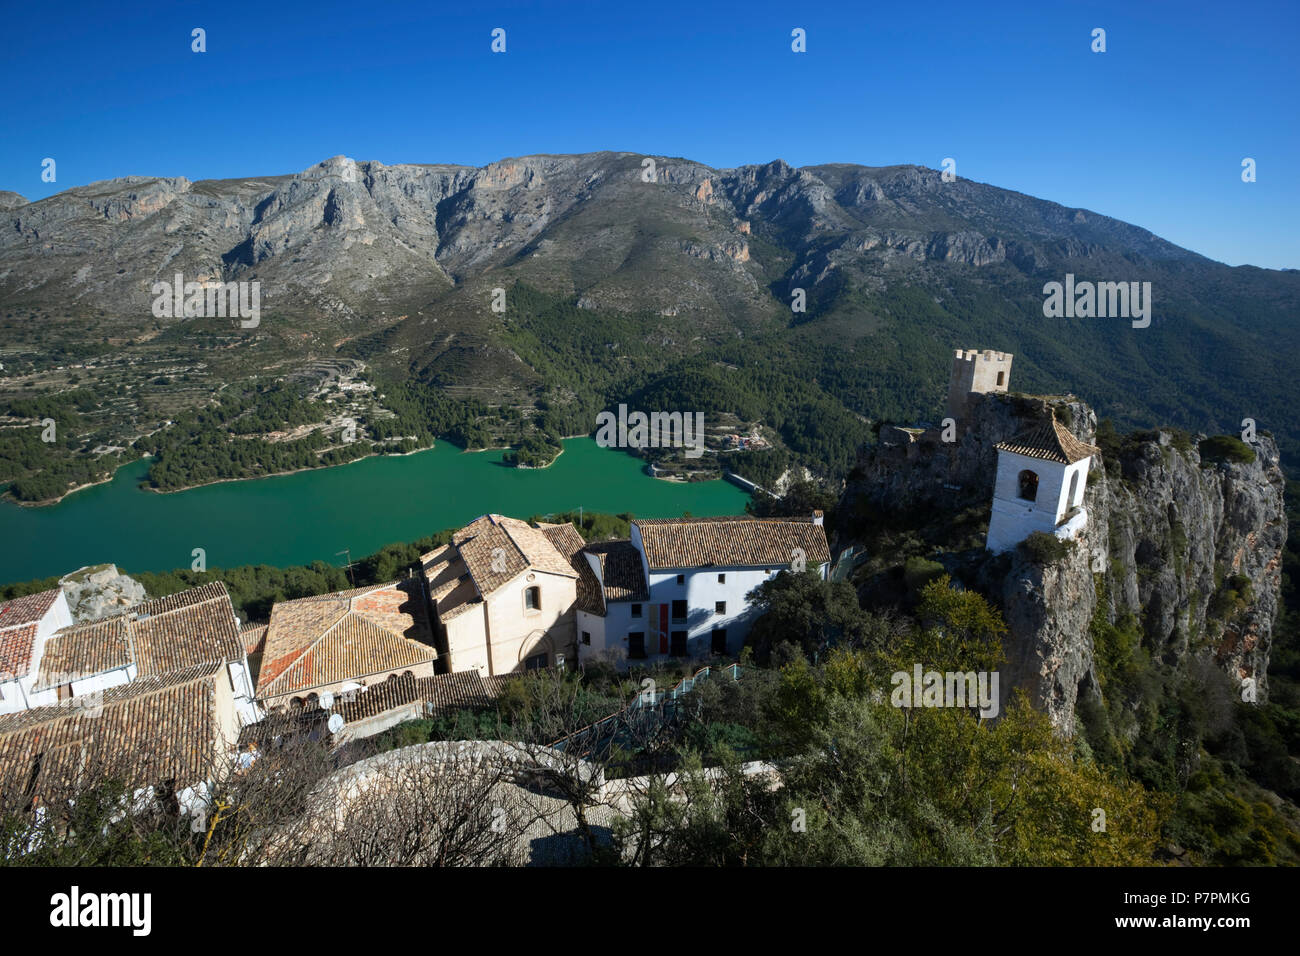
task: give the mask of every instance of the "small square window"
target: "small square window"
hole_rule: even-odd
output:
[[[726,601],[719,601],[715,603],[715,613],[719,615],[726,615]]]
[[[726,576],[725,573],[719,573],[717,577],[718,584],[725,584],[726,580]]]
[[[526,588],[525,593],[525,602],[526,610],[540,610],[540,588],[535,586]]]
[[[635,603],[631,605],[631,617],[636,618],[642,617],[642,605]]]
[[[589,646],[591,643],[591,637],[590,633],[583,631],[581,637],[582,635],[582,644]]]
[[[684,600],[674,600],[672,603],[672,608],[671,612],[673,620],[685,620],[687,617],[687,602]]]
[[[683,585],[685,581],[685,576],[681,574],[676,576],[676,583],[679,585]]]

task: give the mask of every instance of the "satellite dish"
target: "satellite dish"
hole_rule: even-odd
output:
[[[322,709],[327,710],[331,709],[334,704],[334,698],[331,692],[326,691],[320,694],[318,700],[319,705]]]
[[[331,715],[328,721],[327,726],[331,734],[336,734],[343,729],[345,722],[341,714],[336,713]]]

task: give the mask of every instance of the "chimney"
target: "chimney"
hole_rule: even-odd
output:
[[[812,511],[812,524],[820,526],[824,524],[824,516],[822,510],[817,509]]]

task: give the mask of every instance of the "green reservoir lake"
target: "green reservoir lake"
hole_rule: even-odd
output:
[[[119,469],[111,482],[79,491],[55,505],[33,508],[0,501],[0,584],[64,574],[84,565],[112,562],[126,573],[190,568],[195,548],[204,549],[208,569],[257,563],[285,567],[319,560],[341,566],[346,560],[335,554],[349,547],[355,560],[394,542],[412,541],[492,511],[521,518],[578,509],[648,517],[705,516],[743,513],[748,494],[724,480],[681,484],[648,477],[640,460],[619,451],[601,448],[589,437],[564,441],[564,452],[549,469],[523,470],[502,465],[502,451],[466,453],[447,442],[409,456],[375,456],[346,465],[266,478],[215,484],[165,495],[139,489],[150,462],[142,460]]]

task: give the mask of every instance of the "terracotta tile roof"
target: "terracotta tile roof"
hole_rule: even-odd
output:
[[[605,602],[620,601],[648,601],[648,595],[640,553],[630,541],[620,540],[594,543],[585,550],[596,556],[601,566],[601,576],[604,586],[604,598]]]
[[[566,576],[573,576],[573,570],[566,559],[556,548],[554,544],[541,528],[535,528],[521,520],[498,516],[498,523],[507,532],[528,561],[532,569],[545,571]]]
[[[39,622],[49,613],[58,597],[60,589],[56,588],[0,603],[0,681],[24,676],[30,671],[35,640]]]
[[[566,558],[578,576],[576,587],[576,608],[603,616],[605,608],[599,581],[584,553],[587,544],[572,523],[560,524],[540,524],[539,528],[560,554]]]
[[[659,570],[711,567],[778,567],[790,564],[795,548],[801,548],[810,567],[830,560],[829,548],[823,527],[813,523],[812,518],[774,518],[718,517],[710,518],[640,520],[632,522],[639,530],[650,570]]]
[[[224,582],[215,581],[210,583],[186,590],[164,597],[141,602],[121,612],[115,617],[141,618],[168,613],[216,601],[224,601],[229,604],[229,593]]]
[[[398,634],[417,640],[428,635],[419,588],[408,585],[405,590],[396,586],[387,586],[354,596],[351,601],[352,612],[392,633]]]
[[[585,546],[585,542],[577,528],[571,523],[558,524],[548,523],[539,523],[537,528],[557,552],[567,560],[571,560],[571,557]]]
[[[453,534],[451,543],[457,547],[465,541],[491,528],[494,524],[492,515],[482,515]]]
[[[84,677],[126,667],[134,661],[131,646],[127,619],[123,616],[117,617],[62,629],[47,640],[33,690],[43,690],[68,682],[75,674]]]
[[[264,647],[266,632],[269,626],[265,623],[246,622],[241,628],[240,634],[247,654],[251,655],[261,652]]]
[[[353,613],[345,616],[313,645],[300,655],[273,681],[259,682],[258,695],[268,697],[279,696],[328,684],[333,684],[364,677],[395,669],[415,666],[432,661],[436,656],[433,647],[405,639]]]
[[[225,583],[215,582],[162,598],[143,602],[113,617],[61,629],[47,641],[35,689],[44,689],[62,683],[72,674],[85,677],[135,664],[138,678],[168,673],[201,664],[243,661],[245,650]]]
[[[576,572],[565,557],[559,553],[544,533],[522,521],[493,514],[482,516],[453,535],[453,542],[480,595],[485,597],[523,572],[530,569],[574,577]]]
[[[422,572],[427,583],[429,595],[441,612],[443,602],[463,581],[467,581],[468,570],[460,559],[457,549],[453,545],[447,544],[421,557]]]
[[[506,679],[501,677],[483,677],[477,670],[458,673],[439,675],[417,679],[417,685],[421,698],[430,704],[433,712],[437,714],[463,709],[487,707],[496,699]]]
[[[29,672],[38,627],[36,623],[11,627],[0,631],[0,682],[24,676]]]
[[[330,715],[337,713],[344,717],[345,726],[418,702],[429,705],[427,712],[443,714],[458,710],[491,706],[507,677],[483,677],[476,671],[459,673],[416,678],[402,674],[370,685],[363,691],[352,694],[335,694],[335,702],[329,711],[320,707],[318,699],[284,713],[273,713],[259,723],[246,726],[240,733],[240,747],[257,744],[279,735],[312,731],[323,726]]]
[[[204,600],[144,611],[139,604],[129,612],[131,636],[140,677],[164,673],[209,662],[234,662],[244,660],[245,651],[237,620],[225,585],[205,585],[212,590]]]
[[[419,679],[411,675],[402,674],[367,686],[365,691],[349,695],[336,695],[336,702],[331,710],[344,716],[345,723],[352,723],[373,717],[392,709],[423,700],[418,683]]]
[[[453,534],[452,542],[422,556],[423,573],[440,619],[449,620],[480,606],[485,597],[526,571],[532,570],[580,578],[581,570],[563,550],[572,543],[568,532],[553,530],[568,527],[580,543],[581,537],[571,525],[545,525],[535,528],[520,520],[494,514],[479,517]]]
[[[996,445],[997,449],[1033,458],[1069,464],[1100,453],[1100,449],[1079,440],[1053,417],[1051,422],[1026,431],[1011,439]]]
[[[0,717],[0,800],[40,796],[74,783],[79,776],[96,778],[109,768],[124,773],[132,784],[145,785],[174,780],[179,788],[209,777],[218,755],[219,728],[215,680],[221,679],[222,664],[212,662],[168,674],[148,677],[105,691],[96,701],[77,696],[70,702]]]
[[[270,735],[311,727],[324,722],[334,713],[339,713],[347,724],[373,717],[395,708],[423,701],[418,679],[410,675],[396,675],[385,680],[368,684],[364,690],[346,694],[334,693],[331,707],[327,709],[321,706],[317,695],[302,706],[281,714],[273,714],[257,725],[250,725],[245,735],[255,739],[264,739]]]
[[[436,658],[423,608],[423,598],[415,581],[406,581],[278,603],[273,608],[266,635],[257,688],[258,698],[276,697],[317,687],[426,663]]]
[[[440,619],[444,621],[452,619],[483,604],[471,579],[467,577],[458,582],[454,582],[451,588],[435,597]]]
[[[469,604],[481,603],[481,599],[456,546],[449,543],[421,557],[421,563],[429,594],[440,619],[445,620],[454,617],[468,609]]]
[[[260,696],[263,685],[273,681],[289,667],[298,657],[348,613],[348,602],[326,595],[276,603],[273,607],[264,643],[258,690]]]
[[[47,614],[54,604],[60,592],[59,587],[24,596],[0,603],[0,629],[39,622]]]

